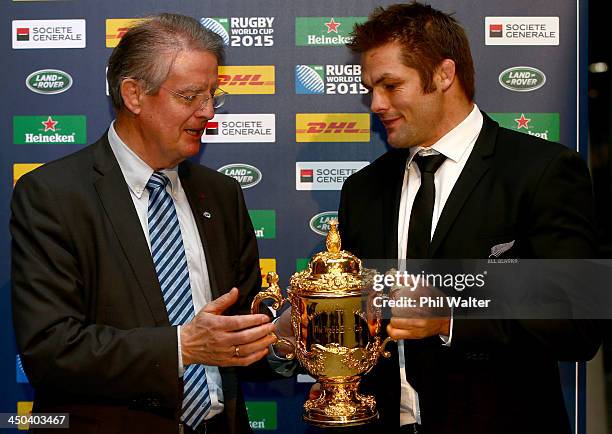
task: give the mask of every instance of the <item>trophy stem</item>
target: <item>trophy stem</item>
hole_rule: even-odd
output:
[[[321,385],[321,395],[317,398],[306,401],[304,405],[304,420],[311,424],[323,427],[360,425],[374,421],[378,418],[374,397],[367,395],[363,395],[358,392],[360,377],[356,376],[348,377],[330,377],[317,379]]]

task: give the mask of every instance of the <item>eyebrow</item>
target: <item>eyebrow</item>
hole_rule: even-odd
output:
[[[378,84],[387,79],[398,79],[398,77],[388,73],[383,73],[374,83],[374,84]]]
[[[187,85],[178,90],[180,91],[178,92],[190,92],[200,94],[206,94],[207,90],[205,86],[199,85]],[[210,86],[209,91],[212,95],[217,90],[218,86]]]

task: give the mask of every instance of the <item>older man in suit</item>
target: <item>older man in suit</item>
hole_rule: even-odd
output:
[[[474,104],[474,69],[466,33],[451,16],[425,5],[413,3],[377,9],[366,23],[356,26],[350,48],[361,55],[362,81],[371,94],[371,109],[385,126],[391,150],[347,180],[342,189],[339,217],[344,247],[363,258],[412,259],[438,258],[487,259],[496,245],[506,256],[517,258],[589,258],[595,256],[591,185],[587,168],[576,153],[560,145],[501,128]],[[364,390],[375,394],[380,408],[382,431],[437,434],[571,433],[564,405],[557,364],[559,360],[588,360],[599,347],[600,334],[596,324],[590,321],[496,320],[472,321],[447,315],[424,318],[393,315],[386,331],[399,342],[391,360],[382,360],[364,383]]]
[[[249,301],[261,285],[256,240],[239,184],[230,178],[186,160],[199,152],[201,135],[225,95],[217,84],[217,68],[223,57],[222,40],[192,18],[164,13],[144,20],[126,33],[109,59],[108,82],[116,119],[101,139],[79,152],[47,164],[21,178],[13,192],[11,228],[13,239],[12,256],[13,308],[15,332],[24,367],[35,389],[34,413],[70,413],[70,430],[75,433],[249,433],[248,419],[234,366],[247,366],[263,358],[275,337],[270,334],[274,328],[265,315],[248,315]]]

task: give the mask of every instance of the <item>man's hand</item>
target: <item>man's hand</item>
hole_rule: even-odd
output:
[[[401,318],[393,317],[387,327],[387,332],[390,337],[395,340],[404,339],[422,339],[431,336],[441,335],[444,336],[449,336],[450,332],[450,318]]]
[[[237,287],[209,303],[197,313],[191,322],[181,327],[181,348],[184,366],[195,363],[213,366],[245,366],[251,364],[267,355],[269,345],[275,342],[276,338],[271,334],[275,329],[274,325],[269,323],[269,318],[263,314],[223,316],[223,312],[237,301],[239,293]]]
[[[390,323],[387,327],[387,332],[390,337],[396,340],[403,339],[421,339],[436,335],[449,336],[450,332],[450,309],[446,307],[431,306],[430,304],[421,304],[421,299],[434,300],[444,299],[444,295],[441,291],[434,287],[419,285],[415,288],[411,289],[404,287],[392,291],[391,298],[396,300],[403,299],[411,299],[414,303],[414,307],[396,307],[392,308],[392,317]]]

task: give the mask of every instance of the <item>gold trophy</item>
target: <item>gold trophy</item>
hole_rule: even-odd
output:
[[[337,221],[331,221],[326,241],[327,251],[318,253],[310,259],[308,269],[294,274],[291,278],[287,298],[291,305],[291,322],[296,342],[295,344],[280,338],[277,344],[289,344],[294,350],[286,356],[289,360],[296,357],[301,364],[322,386],[319,398],[307,400],[304,405],[304,420],[311,424],[324,427],[361,425],[376,420],[378,416],[374,397],[360,394],[358,390],[360,377],[374,367],[380,355],[391,356],[383,349],[390,338],[382,342],[380,337],[381,323],[380,309],[367,302],[375,271],[363,268],[360,260],[349,252],[341,250],[341,242],[337,227]],[[268,273],[267,278],[270,286],[256,295],[250,310],[257,313],[260,302],[268,298],[274,300],[272,307],[277,310],[284,302],[276,273]]]

